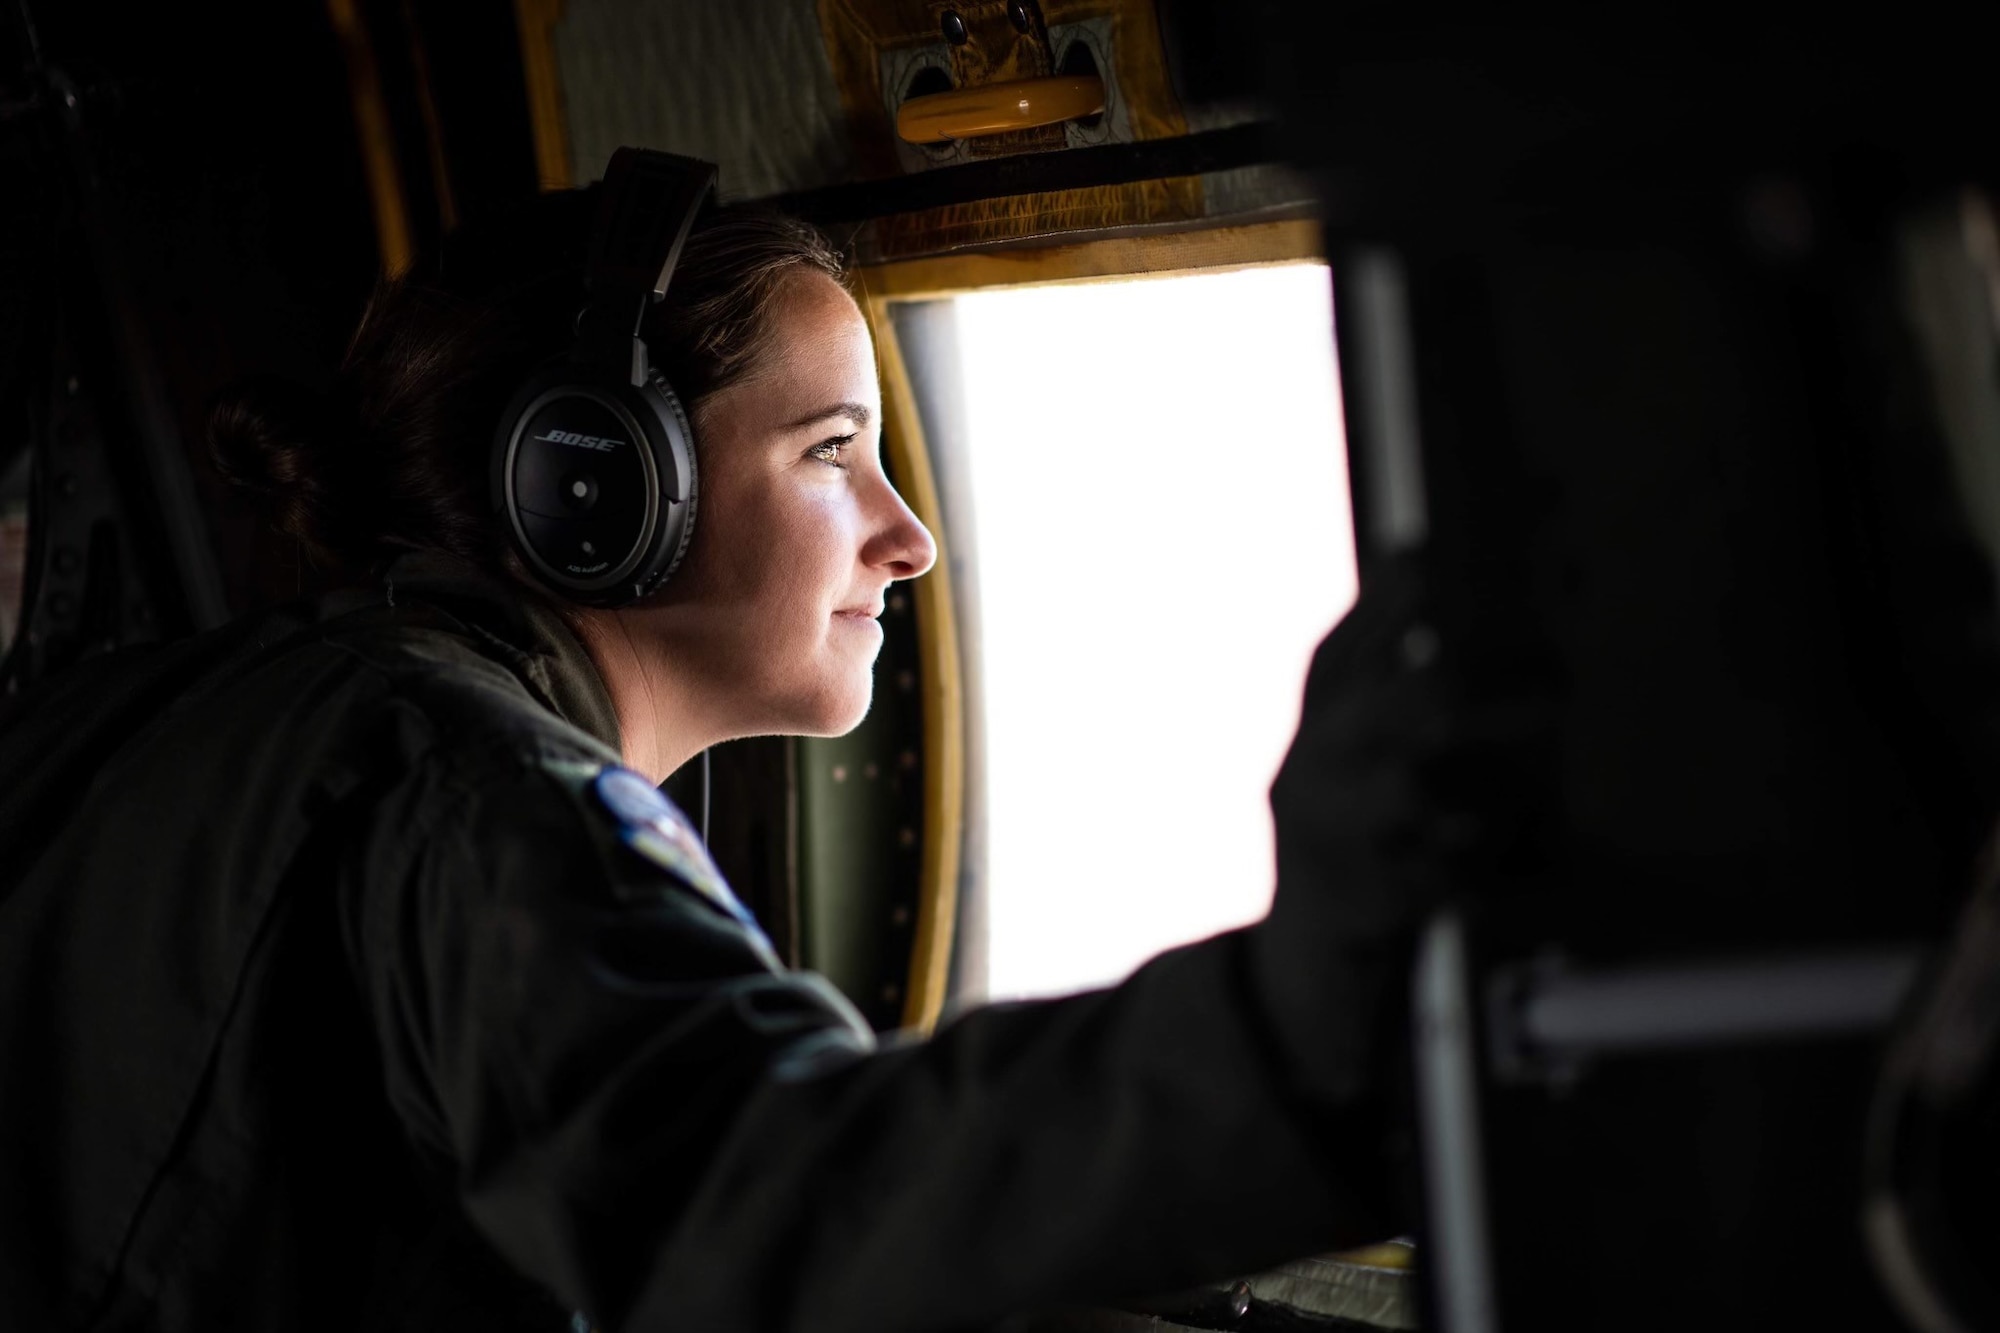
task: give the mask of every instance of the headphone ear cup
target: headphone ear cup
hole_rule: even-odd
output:
[[[657,589],[685,555],[691,537],[697,491],[694,450],[687,417],[671,387],[656,372],[639,386],[606,381],[567,361],[552,363],[529,380],[503,415],[494,440],[493,505],[534,577],[564,598],[587,606],[624,605]]]
[[[699,469],[698,452],[691,424],[677,394],[658,370],[648,367],[649,395],[665,428],[662,433],[670,449],[679,454],[684,450],[685,456],[670,460],[687,478],[685,499],[679,507],[680,512],[672,521],[678,525],[678,532],[667,535],[673,547],[640,594],[647,595],[661,588],[679,567],[689,549],[699,514]]]

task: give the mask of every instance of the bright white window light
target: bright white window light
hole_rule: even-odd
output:
[[[1257,919],[1269,908],[1274,863],[1267,791],[1297,723],[1300,690],[1313,647],[1352,602],[1356,584],[1327,269],[1291,265],[1214,275],[987,292],[958,299],[983,636],[988,809],[989,993],[995,998],[1059,993],[1117,981],[1158,951]]]

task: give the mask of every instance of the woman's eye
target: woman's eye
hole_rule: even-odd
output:
[[[826,440],[816,444],[808,450],[808,457],[837,466],[844,466],[843,460],[846,447],[855,437],[851,434]]]

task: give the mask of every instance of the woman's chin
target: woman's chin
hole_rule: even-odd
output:
[[[850,688],[817,696],[801,708],[792,711],[791,724],[783,729],[791,734],[816,737],[835,737],[845,735],[854,730],[867,716],[872,702],[872,675],[863,679],[859,688]]]
[[[830,728],[824,734],[832,736],[846,735],[856,729],[866,717],[871,705],[871,693],[863,691],[858,698],[830,715]]]

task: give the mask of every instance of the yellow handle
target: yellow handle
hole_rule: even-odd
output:
[[[926,143],[983,136],[1048,125],[1099,113],[1105,108],[1102,79],[1092,76],[1064,76],[1030,79],[925,95],[907,100],[897,111],[897,132],[905,142]]]

